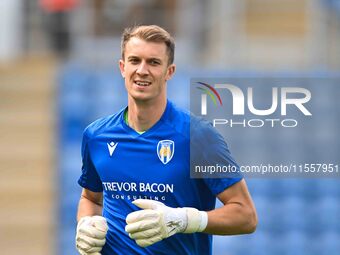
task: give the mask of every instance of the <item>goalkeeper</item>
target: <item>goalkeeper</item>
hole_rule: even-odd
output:
[[[257,222],[256,212],[244,179],[240,176],[211,179],[194,179],[190,178],[190,148],[199,148],[191,158],[194,162],[237,166],[231,155],[225,142],[212,126],[180,109],[167,99],[166,89],[168,80],[172,77],[175,71],[174,58],[174,41],[167,31],[157,26],[152,25],[129,28],[124,31],[121,44],[122,56],[119,65],[128,95],[128,106],[116,114],[95,121],[85,129],[82,144],[82,173],[78,182],[83,188],[78,208],[76,242],[76,247],[81,255],[147,254],[196,254],[201,255],[211,254],[212,234],[221,235],[230,235],[250,233],[255,230]],[[216,197],[223,203],[222,207],[215,209]],[[190,125],[194,126],[194,132],[190,134]]]

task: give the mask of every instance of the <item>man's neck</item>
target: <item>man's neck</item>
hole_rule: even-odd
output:
[[[139,103],[134,100],[129,100],[128,105],[128,123],[130,127],[139,132],[141,132],[145,131],[149,129],[155,124],[156,124],[161,117],[165,110],[166,106],[167,100],[165,99],[156,104],[155,103],[151,103],[145,102]]]

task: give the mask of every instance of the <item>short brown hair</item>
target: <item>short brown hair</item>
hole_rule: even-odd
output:
[[[126,43],[133,37],[136,37],[140,39],[144,40],[148,42],[165,43],[167,48],[168,59],[168,63],[169,65],[173,63],[174,61],[174,57],[175,43],[173,37],[164,29],[156,25],[140,25],[142,26],[138,26],[130,27],[125,29],[122,35],[121,44],[121,50],[122,58],[124,59]]]

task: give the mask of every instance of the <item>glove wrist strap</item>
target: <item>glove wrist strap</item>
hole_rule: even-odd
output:
[[[207,225],[208,221],[208,216],[206,212],[197,210],[198,209],[192,208],[185,208],[187,213],[187,226],[183,233],[191,233],[200,232],[204,231]]]

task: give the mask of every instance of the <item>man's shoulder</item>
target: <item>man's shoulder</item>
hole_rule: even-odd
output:
[[[179,133],[184,134],[182,135],[189,134],[190,124],[190,112],[182,108],[180,108],[173,103],[169,101],[170,109],[169,114],[167,114],[167,118],[165,120],[168,125],[174,130],[175,130]]]
[[[175,120],[184,122],[188,122],[190,119],[190,112],[187,110],[183,108],[178,107],[176,104],[170,101],[169,102],[169,103],[171,111],[169,115],[169,119],[171,120]]]
[[[99,135],[103,133],[108,130],[115,130],[113,129],[121,124],[121,115],[124,110],[123,108],[122,110],[114,114],[103,117],[100,118],[94,121],[86,127],[84,131],[84,135],[89,139],[90,139]]]
[[[214,146],[220,146],[221,144],[226,145],[226,142],[224,138],[216,129],[211,122],[201,117],[192,114],[190,118],[190,138],[191,146],[195,148],[198,148]]]
[[[201,117],[191,114],[190,117],[190,130],[193,136],[194,135],[202,136],[214,133],[213,134],[217,133],[213,126],[211,122]]]
[[[182,134],[186,134],[192,138],[197,136],[200,137],[206,135],[210,135],[213,133],[215,134],[216,132],[211,123],[203,118],[195,115],[189,111],[185,109],[177,107],[176,105],[170,102],[171,104],[171,113],[167,119],[167,122],[177,131]]]

